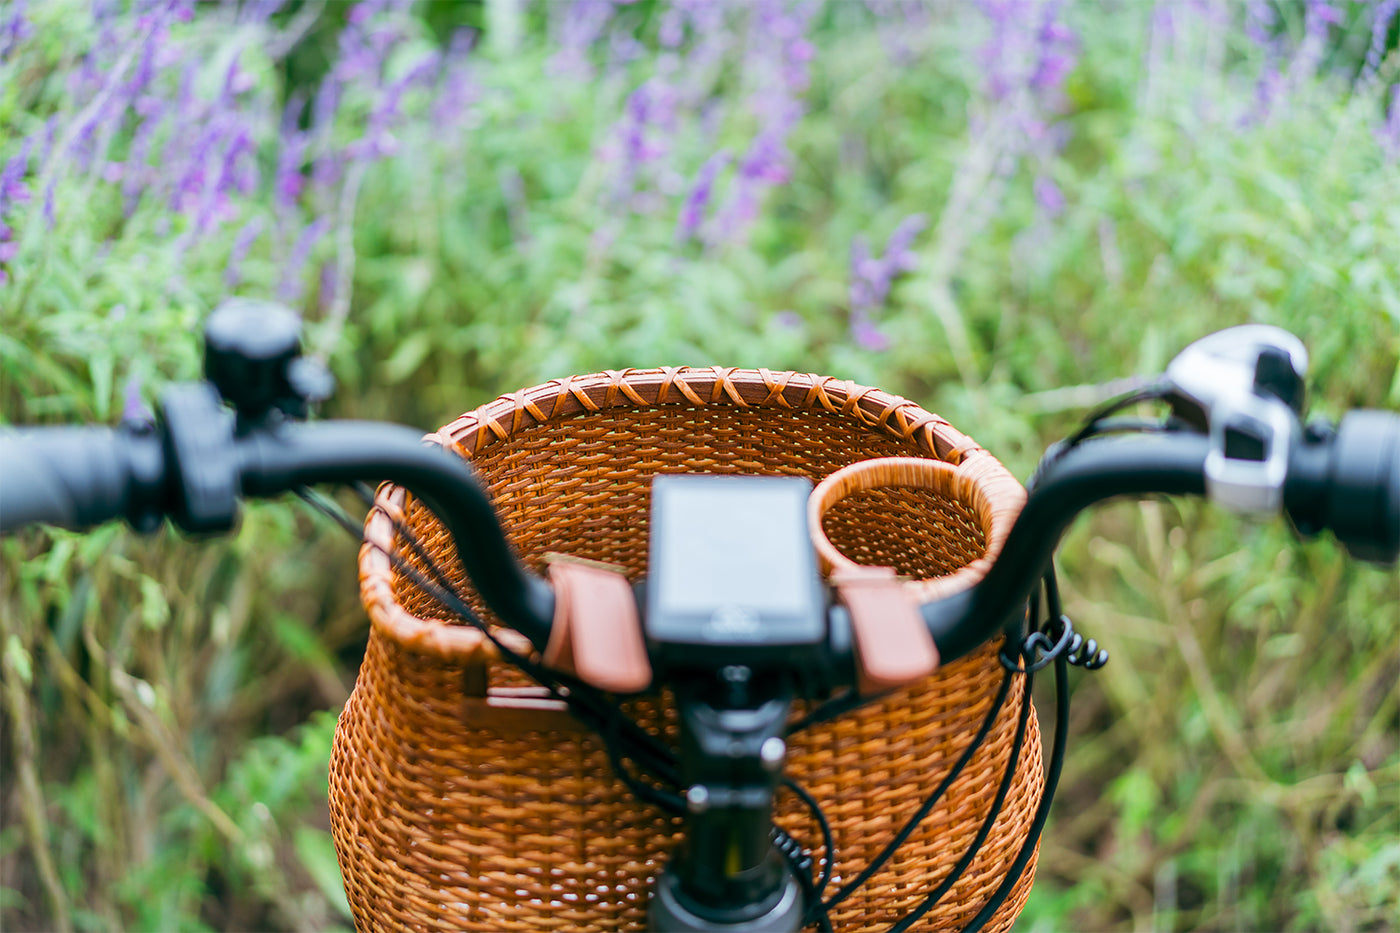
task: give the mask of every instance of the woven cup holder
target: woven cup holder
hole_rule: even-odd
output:
[[[603,744],[554,700],[497,658],[481,636],[419,590],[384,555],[392,550],[419,565],[393,519],[406,524],[428,552],[441,560],[487,623],[494,623],[462,575],[441,524],[405,490],[387,485],[368,521],[360,560],[361,592],[372,623],[366,657],[337,729],[330,774],[332,826],[349,902],[359,930],[568,931],[644,929],[649,886],[679,837],[681,823],[637,801],[613,774]],[[1025,496],[1019,484],[992,456],[937,415],[879,390],[812,374],[718,368],[634,370],[570,377],[504,396],[460,417],[429,438],[473,462],[521,559],[541,574],[550,553],[609,563],[637,577],[646,572],[651,478],[664,472],[855,478],[824,509],[821,527],[840,559],[895,567],[921,600],[967,585],[994,553]],[[846,715],[790,734],[788,775],[817,799],[833,831],[834,855],[823,850],[811,816],[794,796],[779,795],[777,821],[819,859],[833,861],[832,893],[868,865],[941,781],[988,714],[1003,677],[993,644]],[[960,859],[989,813],[1001,775],[1014,767],[1012,788],[987,840],[966,873],[918,926],[921,930],[961,929],[999,886],[1025,838],[1041,793],[1040,745],[1034,716],[1019,760],[1010,755],[1022,690],[1017,678],[983,745],[940,801],[872,879],[831,911],[836,930],[885,928],[916,907]],[[912,475],[947,478],[909,486],[872,485],[852,463],[913,458]],[[642,699],[624,705],[644,729],[674,739],[674,713],[666,699]],[[985,929],[1007,931],[1026,900],[1033,871],[1028,871]]]
[[[985,576],[1020,506],[1019,498],[1012,495],[993,505],[974,477],[945,461],[908,457],[884,457],[856,462],[829,475],[812,491],[808,507],[810,532],[824,574],[831,575],[863,566],[889,566],[906,579],[917,582],[921,599],[938,598],[971,586]],[[982,552],[969,562],[966,555]],[[910,540],[923,543],[911,548]]]

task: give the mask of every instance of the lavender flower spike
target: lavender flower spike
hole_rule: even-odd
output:
[[[250,249],[262,232],[264,221],[256,217],[243,226],[236,236],[225,270],[225,283],[227,288],[234,289],[241,279],[241,267]]]
[[[1033,188],[1036,201],[1046,216],[1053,219],[1063,211],[1066,205],[1066,201],[1062,191],[1052,178],[1045,175],[1039,175],[1034,182]]]
[[[677,227],[677,239],[683,243],[694,237],[703,221],[710,202],[714,185],[719,173],[731,160],[730,152],[722,149],[711,156],[702,166],[697,175],[695,183],[682,208]]]
[[[1368,84],[1378,73],[1386,47],[1386,42],[1391,22],[1400,12],[1400,0],[1381,0],[1374,9],[1371,30],[1371,39],[1365,59],[1363,69],[1357,80],[1358,87]]]
[[[11,228],[0,221],[0,285],[5,284],[9,279],[8,267],[18,253],[18,244],[12,239],[13,235]]]
[[[292,249],[284,266],[283,277],[277,292],[278,301],[294,306],[300,299],[303,286],[304,270],[313,248],[329,228],[329,218],[320,217],[307,226],[302,232]]]
[[[33,142],[33,137],[25,140],[20,152],[8,162],[0,173],[0,215],[4,214],[13,204],[28,201],[30,197],[30,192],[22,180],[27,169]]]
[[[850,331],[852,337],[858,346],[873,352],[885,352],[891,347],[891,341],[871,320],[867,314],[859,313],[852,316]]]
[[[916,267],[918,258],[912,250],[913,239],[927,226],[927,218],[922,214],[913,214],[900,223],[888,239],[883,257],[872,256],[868,242],[864,236],[856,236],[852,241],[849,325],[852,337],[859,346],[879,353],[889,348],[889,339],[874,325],[873,314],[885,306],[893,282],[899,275]]]

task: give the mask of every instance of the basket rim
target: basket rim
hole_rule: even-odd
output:
[[[942,598],[973,585],[987,574],[1025,500],[1025,489],[994,456],[939,416],[902,397],[851,381],[801,372],[714,366],[613,370],[556,379],[501,396],[455,419],[424,439],[451,449],[468,461],[517,432],[573,415],[619,409],[650,409],[663,406],[759,408],[772,407],[791,411],[818,410],[854,418],[870,430],[913,445],[925,455],[954,468],[958,496],[978,517],[987,544],[983,555],[949,575],[905,583],[911,597],[921,602]],[[430,656],[489,662],[497,652],[476,628],[421,618],[407,611],[394,596],[392,565],[387,552],[395,546],[395,520],[405,520],[408,500],[406,489],[389,483],[382,485],[367,519],[359,559],[361,596],[374,628],[403,647]],[[500,632],[510,648],[528,653],[530,644],[519,632]]]

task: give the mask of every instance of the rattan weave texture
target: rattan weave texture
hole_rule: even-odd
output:
[[[601,744],[560,707],[499,662],[475,630],[457,623],[393,570],[380,548],[401,548],[388,515],[403,515],[438,557],[450,553],[441,525],[400,489],[385,487],[367,524],[360,564],[362,594],[372,620],[369,649],[337,731],[331,770],[331,819],[349,900],[360,930],[642,930],[648,885],[676,837],[676,824],[632,798],[611,773]],[[934,458],[955,465],[957,477],[936,489],[888,487],[856,492],[829,507],[823,526],[829,540],[855,562],[896,566],[918,595],[943,594],[980,578],[1024,499],[1024,491],[996,460],[937,416],[879,390],[808,374],[684,368],[603,373],[560,380],[503,397],[446,425],[434,438],[474,461],[521,556],[542,572],[547,552],[569,554],[644,571],[650,477],[661,472],[796,474],[819,480],[854,461],[891,456]],[[919,682],[842,718],[792,736],[789,773],[819,799],[836,835],[835,890],[868,863],[935,786],[974,735],[1001,682],[993,645]],[[838,930],[882,929],[914,907],[962,855],[985,816],[1009,757],[1021,687],[1018,678],[989,738],[941,802],[883,870],[832,912]],[[959,929],[994,891],[1022,842],[1040,796],[1040,739],[1033,718],[1009,798],[977,860],[918,929]],[[784,798],[779,821],[798,838],[815,845],[819,834],[796,800]],[[672,717],[664,702],[634,700],[629,708],[651,730],[668,731]],[[1030,890],[1029,870],[988,929],[1008,930]]]

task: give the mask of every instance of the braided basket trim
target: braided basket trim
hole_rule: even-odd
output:
[[[714,366],[707,368],[673,367],[623,370],[565,377],[505,395],[462,416],[425,438],[472,459],[520,431],[577,414],[602,412],[612,409],[650,409],[668,405],[698,408],[721,406],[823,411],[854,419],[871,430],[916,447],[921,453],[957,466],[957,480],[944,494],[964,502],[978,516],[986,542],[984,554],[952,573],[932,579],[909,581],[913,597],[920,602],[943,598],[982,580],[999,551],[1026,498],[1024,488],[995,458],[944,419],[899,396],[849,381],[805,373]],[[403,521],[406,498],[402,489],[386,483],[367,522],[360,557],[361,594],[373,624],[404,646],[437,657],[472,657],[487,662],[496,652],[475,628],[419,618],[406,611],[394,597],[392,565],[385,551],[394,547],[394,516]],[[512,649],[528,652],[528,642],[516,633],[503,632]]]

